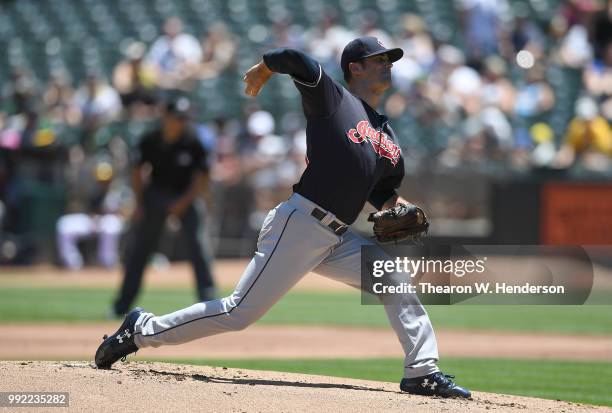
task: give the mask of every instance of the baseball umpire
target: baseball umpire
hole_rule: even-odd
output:
[[[375,37],[361,37],[350,42],[343,51],[341,65],[348,88],[332,80],[315,60],[300,51],[282,48],[268,51],[259,63],[249,69],[244,78],[247,95],[255,96],[274,73],[290,74],[302,97],[303,108],[307,121],[307,167],[290,198],[269,212],[260,231],[256,252],[232,294],[222,299],[200,303],[167,315],[157,316],[138,308],[131,311],[117,332],[103,341],[94,357],[98,368],[109,368],[113,363],[140,348],[182,343],[216,334],[244,329],[261,317],[309,271],[355,286],[360,288],[360,246],[374,244],[348,228],[368,201],[379,210],[396,209],[414,213],[419,230],[426,230],[424,213],[396,194],[404,174],[404,163],[401,152],[387,118],[376,111],[382,95],[390,87],[392,63],[404,56],[401,49],[387,49]],[[405,352],[404,376],[400,384],[401,390],[415,394],[470,398],[470,392],[456,384],[437,367],[438,353],[434,332],[428,315],[415,294],[407,294],[399,304],[383,306]]]
[[[187,98],[182,97],[165,104],[160,126],[143,136],[134,154],[134,165],[132,173],[132,183],[137,205],[133,220],[133,231],[129,240],[126,253],[123,284],[111,310],[117,315],[127,314],[140,288],[143,274],[147,261],[157,246],[167,219],[178,221],[187,246],[189,257],[195,273],[198,297],[201,301],[214,300],[215,290],[209,263],[209,255],[202,237],[202,222],[203,206],[198,201],[198,197],[206,188],[208,181],[208,155],[190,125],[191,104]],[[146,186],[144,180],[146,167],[150,167],[150,179]]]

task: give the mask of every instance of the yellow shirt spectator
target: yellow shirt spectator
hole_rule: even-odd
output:
[[[586,150],[596,151],[609,156],[612,156],[612,130],[606,119],[600,116],[597,116],[591,120],[587,120],[579,118],[574,118],[569,125],[565,141],[569,145],[573,148],[576,153],[580,153]]]

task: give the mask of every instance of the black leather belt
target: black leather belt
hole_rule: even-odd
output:
[[[339,235],[343,235],[347,230],[348,226],[343,224],[335,220],[327,225],[335,234]],[[322,210],[318,208],[314,208],[311,213],[311,215],[320,221],[328,214]]]

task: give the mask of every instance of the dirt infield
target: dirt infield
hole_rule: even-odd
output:
[[[219,335],[176,346],[167,346],[155,349],[149,348],[140,350],[137,357],[141,359],[202,358],[349,358],[402,357],[402,351],[396,337],[391,329],[384,329],[290,326],[256,326],[243,331]],[[440,330],[436,332],[440,353],[445,357],[517,358],[612,361],[612,337],[602,336],[581,336],[496,332],[454,331]],[[104,333],[112,333],[117,327],[117,323],[87,324],[50,324],[0,325],[0,359],[21,359],[40,360],[75,359],[90,360]]]
[[[5,378],[0,383],[0,391],[30,391],[69,392],[71,411],[125,411],[126,407],[141,411],[213,411],[236,412],[250,411],[309,412],[315,411],[336,412],[389,412],[394,411],[429,412],[488,412],[492,411],[515,412],[611,412],[612,409],[566,402],[505,395],[475,392],[472,400],[452,400],[408,395],[398,391],[398,384],[310,375],[209,367],[137,362],[122,364],[111,370],[97,370],[91,364],[82,362],[0,362],[0,375]]]

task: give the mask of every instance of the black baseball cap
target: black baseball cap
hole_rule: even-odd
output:
[[[349,63],[356,62],[364,58],[384,54],[388,54],[390,62],[394,62],[400,59],[403,55],[403,50],[399,48],[387,49],[377,37],[367,36],[353,40],[347,44],[343,51],[341,59],[341,67],[343,72],[347,72]]]
[[[165,108],[167,113],[181,118],[188,118],[191,116],[192,106],[190,100],[186,97],[179,97],[178,99],[172,100],[166,103]]]

